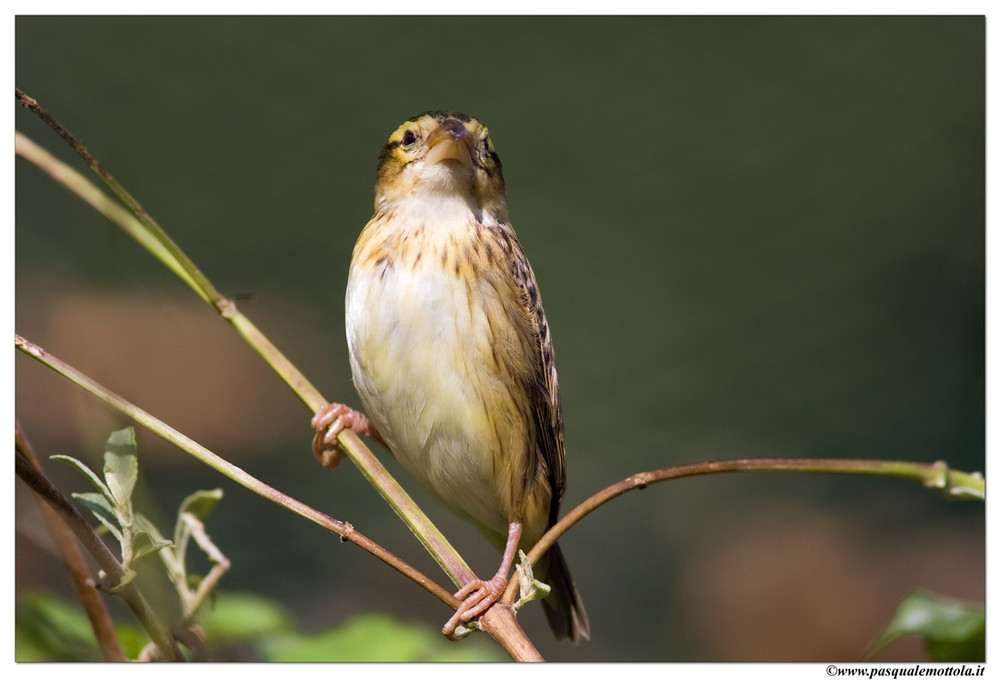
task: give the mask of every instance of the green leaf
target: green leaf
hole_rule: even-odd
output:
[[[110,502],[103,494],[87,492],[89,493],[73,493],[71,496],[79,501],[96,515],[106,524],[121,524],[115,509]]]
[[[402,623],[387,615],[369,614],[357,617],[336,628],[329,629],[318,633],[268,639],[265,645],[265,653],[270,661],[309,661],[366,662],[479,661],[497,661],[502,659],[495,648],[479,645],[477,641],[467,641],[459,646],[444,639],[437,628],[428,625]]]
[[[78,605],[53,594],[38,592],[31,592],[18,597],[15,612],[15,660],[19,662],[34,661],[99,661],[101,658],[91,626],[85,614]]]
[[[983,605],[956,600],[921,591],[909,594],[899,605],[891,622],[869,648],[868,657],[900,637],[906,635],[919,635],[924,637],[926,650],[933,661],[944,662],[985,661],[985,609]]]
[[[163,534],[158,529],[147,517],[140,513],[136,513],[133,520],[133,526],[136,532],[143,532],[149,535],[154,541],[164,541],[169,545],[171,542],[165,538]]]
[[[190,513],[203,522],[214,508],[216,504],[223,496],[223,490],[218,488],[213,490],[201,490],[193,493],[184,499],[180,506],[179,514]]]
[[[72,600],[46,592],[34,591],[19,595],[15,608],[15,660],[19,662],[36,661],[104,661],[97,645],[89,619],[78,603]],[[115,629],[126,654],[133,660],[148,641],[147,635],[136,624],[116,622]]]
[[[519,598],[513,605],[514,610],[517,611],[529,602],[535,600],[544,599],[551,593],[551,587],[535,578],[532,567],[524,551],[519,551],[519,563],[515,566],[519,577]]]
[[[112,433],[107,442],[104,458],[104,474],[107,486],[118,506],[124,508],[128,506],[138,475],[138,467],[137,448],[134,430],[132,426]]]
[[[113,594],[119,591],[124,587],[131,583],[138,574],[132,569],[128,569],[117,584],[107,586],[108,591]],[[103,574],[102,578],[107,582],[107,575]]]
[[[219,593],[212,609],[207,609],[200,615],[200,623],[208,639],[216,641],[237,641],[260,637],[264,638],[292,631],[292,616],[284,606],[274,601],[250,593]]]
[[[174,545],[171,541],[163,539],[156,539],[145,531],[136,531],[133,537],[133,552],[134,550],[133,562],[144,556],[162,549]]]
[[[123,540],[121,530],[121,520],[116,509],[112,507],[111,503],[104,495],[96,493],[74,493],[71,495],[85,506],[94,514],[104,527],[108,529],[116,538],[121,546]]]
[[[88,467],[82,462],[72,457],[63,455],[54,455],[50,457],[53,461],[58,461],[69,464],[75,467],[87,477],[96,489],[110,501],[114,500],[113,496],[108,488],[100,478]]]

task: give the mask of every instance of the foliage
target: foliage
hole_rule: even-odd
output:
[[[882,649],[900,637],[907,635],[918,635],[924,637],[927,653],[931,660],[938,662],[958,662],[985,661],[985,609],[982,604],[970,603],[940,596],[923,591],[917,591],[907,596],[899,605],[891,622],[870,646],[869,656]]]
[[[121,584],[106,585],[112,592],[135,577],[133,565],[139,558],[169,546],[171,542],[158,537],[152,523],[141,514],[133,513],[132,495],[138,476],[137,448],[133,428],[129,428],[111,433],[104,456],[103,481],[82,462],[72,457],[59,455],[51,458],[72,465],[85,475],[98,491],[94,493],[74,493],[73,497],[80,501],[93,513],[103,528],[114,536],[121,547],[122,563],[126,570],[126,575]]]
[[[34,591],[21,595],[15,607],[14,628],[14,658],[16,662],[91,661],[103,661],[93,630],[86,615],[78,603],[66,600],[55,594],[44,591]],[[118,638],[130,660],[136,659],[149,639],[140,627],[129,623],[117,622],[115,628]]]
[[[185,498],[179,508],[172,540],[166,538],[148,518],[134,510],[132,496],[138,477],[138,451],[133,427],[111,433],[104,452],[103,480],[84,463],[73,457],[58,455],[51,458],[72,465],[89,480],[97,492],[73,493],[73,497],[85,505],[99,521],[102,530],[114,536],[121,549],[121,561],[126,574],[119,584],[102,584],[112,594],[136,578],[135,563],[149,554],[158,553],[175,588],[182,607],[183,617],[178,627],[184,630],[192,626],[198,613],[230,565],[228,560],[209,538],[203,523],[222,496],[221,489],[197,491]],[[188,573],[186,565],[187,550],[192,539],[202,549],[212,563],[211,571],[204,577]],[[43,601],[42,606],[32,611],[36,616],[30,620],[36,624],[46,621],[66,621],[55,616],[63,612]],[[101,581],[106,582],[106,576],[101,572]],[[46,629],[38,626],[37,631]]]
[[[349,662],[501,661],[505,659],[496,647],[481,639],[459,645],[446,641],[434,627],[420,623],[404,623],[384,614],[366,614],[348,620],[340,625],[315,632],[305,632],[296,628],[289,612],[279,603],[251,594],[222,592],[200,616],[204,637],[203,660]],[[88,621],[80,606],[49,592],[32,592],[20,599],[15,612],[15,660],[19,662],[46,661],[98,661],[102,659]],[[130,658],[135,660],[147,639],[141,629],[131,624],[116,622],[116,630]]]

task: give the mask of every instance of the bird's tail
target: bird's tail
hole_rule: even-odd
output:
[[[544,580],[551,588],[551,594],[541,602],[550,626],[557,639],[568,639],[575,643],[582,637],[589,640],[589,622],[582,601],[574,584],[567,565],[558,544],[554,544],[543,559],[548,561],[547,569],[539,572],[545,576]]]

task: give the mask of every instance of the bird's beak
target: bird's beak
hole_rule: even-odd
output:
[[[458,161],[464,165],[471,165],[471,154],[472,136],[460,121],[449,117],[431,132],[427,139],[428,151],[425,157],[425,163],[434,164],[449,160]]]

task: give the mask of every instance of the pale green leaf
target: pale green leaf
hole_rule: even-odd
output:
[[[108,488],[100,478],[84,463],[72,457],[63,455],[54,455],[50,457],[53,461],[58,461],[72,465],[85,475],[99,492],[103,495],[107,497],[109,501],[113,501],[114,498]]]
[[[926,592],[920,591],[909,594],[899,605],[891,622],[870,647],[869,654],[876,652],[903,635],[918,635],[924,638],[927,651],[932,660],[942,662],[981,661],[985,659],[985,609],[983,605],[951,599]]]
[[[133,537],[133,547],[134,555],[133,560],[137,560],[144,556],[162,549],[173,545],[172,542],[164,539],[156,539],[144,531],[136,531]]]
[[[116,509],[112,507],[111,503],[104,495],[96,493],[73,493],[72,496],[79,501],[93,513],[105,528],[107,528],[116,538],[120,544],[122,543],[121,522]]]
[[[139,531],[147,533],[152,539],[159,541],[166,541],[168,545],[170,543],[152,522],[144,515],[136,513],[133,520],[134,526],[137,532]]]
[[[138,466],[137,449],[134,430],[132,426],[112,433],[107,442],[104,458],[104,474],[107,485],[116,503],[123,508],[129,505],[132,493],[138,477]]]
[[[180,506],[179,514],[189,513],[203,522],[214,508],[216,504],[223,496],[223,491],[219,488],[212,490],[200,490],[193,493],[184,499]]]

